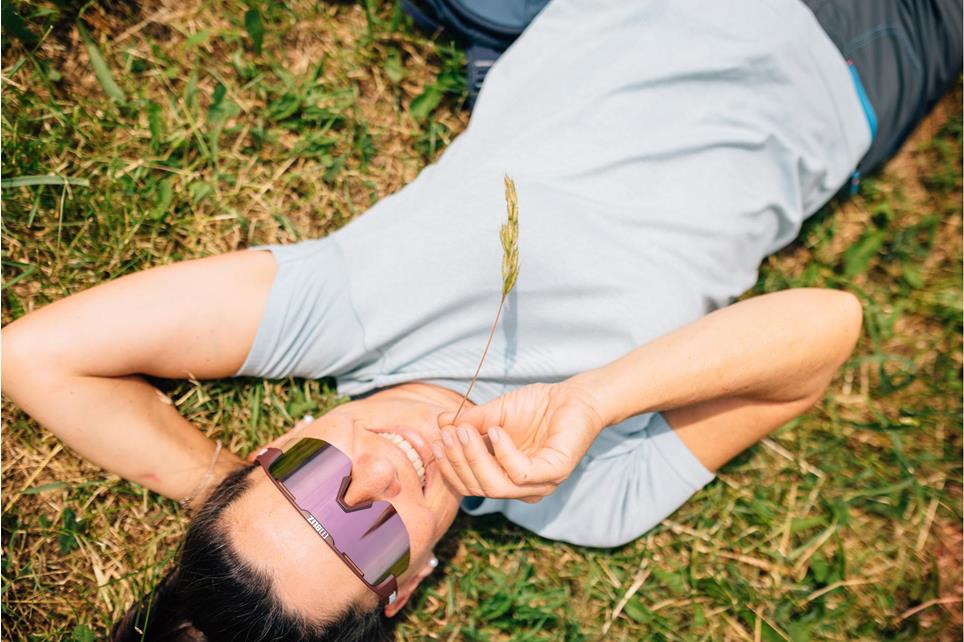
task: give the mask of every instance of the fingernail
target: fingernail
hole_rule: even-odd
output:
[[[488,432],[489,437],[491,442],[495,443],[499,441],[501,437],[500,432],[497,428],[491,428]]]
[[[455,441],[451,434],[451,430],[443,430],[442,433],[442,438],[445,446],[450,448],[455,446]]]
[[[468,432],[465,427],[459,427],[457,430],[459,439],[463,445],[468,445],[469,441],[469,436]]]
[[[441,447],[437,442],[432,442],[431,446],[436,459],[440,460],[444,458],[444,453]]]
[[[309,424],[313,422],[314,421],[314,417],[312,415],[308,414],[303,417],[302,421]]]

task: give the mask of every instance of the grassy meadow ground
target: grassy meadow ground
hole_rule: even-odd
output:
[[[551,543],[497,518],[459,519],[440,549],[443,567],[400,618],[396,633],[405,640],[959,640],[961,633],[962,318],[961,87],[945,98],[896,159],[846,201],[833,203],[808,223],[799,241],[765,263],[756,292],[808,285],[846,288],[861,297],[867,321],[858,348],[817,407],[732,463],[671,519],[634,543],[607,552]],[[467,123],[459,49],[415,32],[392,3],[270,3],[211,0],[5,2],[2,67],[2,323],[71,293],[146,267],[268,242],[285,242],[325,235],[415,177]],[[85,464],[6,400],[3,406],[2,612],[4,640],[102,640],[109,623],[150,586],[171,560],[186,518],[177,505]],[[199,428],[244,452],[280,433],[307,411],[317,414],[339,401],[324,381],[161,382],[161,386]],[[56,174],[69,184],[41,185],[24,177]]]

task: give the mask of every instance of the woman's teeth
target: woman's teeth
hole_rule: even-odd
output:
[[[397,446],[407,457],[414,467],[419,477],[420,484],[424,487],[425,483],[425,467],[421,458],[411,444],[400,435],[393,433],[376,433]]]

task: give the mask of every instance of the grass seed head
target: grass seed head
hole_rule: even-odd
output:
[[[500,238],[503,250],[502,274],[503,278],[503,297],[508,296],[515,284],[519,273],[519,250],[518,245],[519,229],[517,193],[514,182],[507,174],[504,178],[505,186],[505,196],[507,207],[507,222],[500,227]]]

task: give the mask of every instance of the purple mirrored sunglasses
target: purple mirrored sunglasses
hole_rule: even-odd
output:
[[[380,500],[352,506],[344,504],[344,496],[351,479],[352,462],[348,456],[333,445],[320,439],[303,438],[285,452],[271,447],[260,453],[256,460],[281,492],[339,557],[380,599],[383,604],[392,604],[397,594],[397,578],[409,566],[410,544],[408,533],[395,509],[389,502]]]

